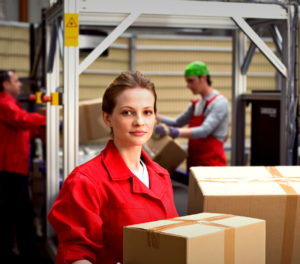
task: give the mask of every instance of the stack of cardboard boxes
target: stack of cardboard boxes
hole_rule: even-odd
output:
[[[188,195],[188,214],[192,214],[202,212],[213,212],[237,215],[262,219],[266,220],[266,258],[267,264],[300,264],[300,258],[300,170],[300,166],[288,166],[266,167],[197,167],[191,168],[191,172]]]

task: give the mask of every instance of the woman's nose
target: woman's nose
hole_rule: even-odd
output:
[[[141,114],[137,114],[135,120],[136,124],[139,125],[143,125],[144,124],[144,120]]]

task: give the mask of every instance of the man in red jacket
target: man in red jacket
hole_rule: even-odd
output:
[[[46,124],[45,116],[35,113],[29,113],[23,109],[21,105],[15,98],[20,94],[22,84],[13,70],[1,70],[0,73],[0,210],[1,214],[0,221],[0,245],[1,259],[5,259],[7,263],[14,263],[12,258],[14,255],[12,249],[16,246],[22,257],[32,259],[33,254],[34,234],[32,208],[29,192],[28,178],[30,155],[30,142],[32,134]]]

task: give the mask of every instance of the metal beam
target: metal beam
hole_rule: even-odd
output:
[[[50,8],[45,11],[45,15],[47,23],[54,23],[54,21],[56,21],[58,17],[62,17],[63,15],[63,5],[60,3],[55,3],[55,4],[50,7]]]
[[[139,12],[132,12],[127,18],[123,20],[121,24],[114,29],[94,50],[83,60],[79,66],[79,74],[80,74],[95,60],[125,31],[137,18],[140,14]]]
[[[234,21],[240,28],[249,38],[273,65],[284,77],[287,77],[287,69],[286,67],[281,61],[274,53],[264,42],[256,33],[247,23],[242,17],[238,16],[233,16],[232,18]]]
[[[276,19],[287,19],[287,12],[280,6],[276,4],[248,3],[225,2],[215,1],[188,1],[172,0],[158,1],[158,0],[138,2],[134,0],[129,0],[125,1],[121,0],[81,0],[79,4],[79,14],[94,13],[107,13],[122,14],[126,13],[139,12],[143,14],[152,16],[153,15],[159,15],[164,16],[168,15],[173,16],[187,16],[210,17],[225,17],[229,18],[234,16],[238,13],[240,17],[249,18]]]
[[[248,3],[219,2],[215,1],[172,1],[168,0],[164,1],[143,1],[140,5],[137,1],[107,0],[81,0],[79,5],[80,21],[80,25],[94,25],[98,24],[104,26],[117,26],[126,16],[134,11],[140,12],[141,16],[133,23],[133,27],[141,27],[142,26],[150,28],[158,27],[169,28],[206,28],[233,29],[237,28],[231,19],[234,16],[238,13],[241,17],[247,18],[268,19],[280,20],[287,19],[287,12],[281,6],[276,4]]]
[[[277,52],[280,56],[282,53],[282,37],[278,28],[277,25],[270,25],[270,32],[272,36],[274,43],[276,47]]]
[[[246,75],[248,71],[248,69],[251,63],[253,57],[255,53],[256,47],[254,43],[252,41],[251,43],[246,56],[243,64],[241,68],[241,73],[244,75]]]

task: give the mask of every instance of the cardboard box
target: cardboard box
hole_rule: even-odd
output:
[[[191,168],[188,196],[188,214],[192,214],[202,212],[214,212],[232,214],[263,219],[266,220],[267,225],[266,234],[266,259],[268,264],[300,264],[300,202],[299,198],[300,190],[300,166],[288,166],[266,167],[261,166],[253,167],[238,167],[195,167]]]
[[[164,168],[168,170],[171,173],[184,161],[187,156],[187,153],[180,144],[169,136],[163,136],[165,137],[158,138],[152,137],[144,146],[145,150],[152,159]]]
[[[135,225],[124,227],[123,252],[123,264],[202,264],[261,264],[265,263],[265,220],[229,215],[209,213],[202,213],[193,215]]]
[[[90,142],[102,140],[103,141],[110,139],[110,128],[107,127],[102,118],[102,103],[101,99],[91,99],[87,100],[79,101],[79,143],[82,144]],[[63,120],[63,107],[59,105],[59,115],[61,120]],[[45,113],[46,110],[45,107],[41,107],[38,112],[41,113]],[[60,145],[63,141],[63,134],[61,129],[60,134]]]
[[[101,99],[93,99],[91,100],[85,100],[79,102],[79,143],[86,143],[92,141],[98,140],[103,138],[108,139],[110,134],[110,129],[107,127],[102,118]]]

